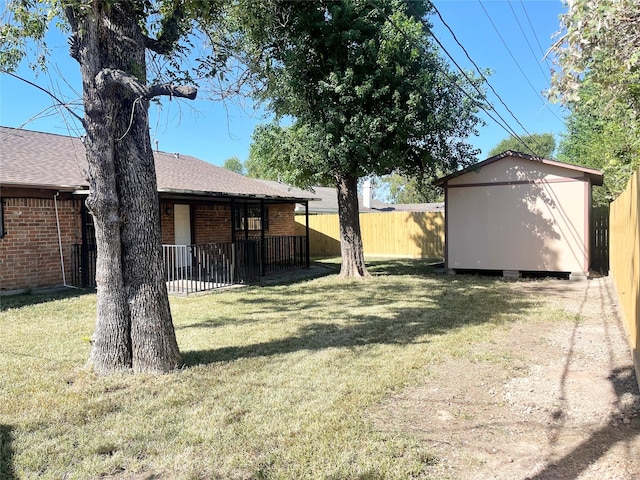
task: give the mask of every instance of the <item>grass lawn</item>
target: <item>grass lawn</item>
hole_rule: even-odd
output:
[[[86,479],[90,478],[165,479],[392,479],[423,478],[425,465],[440,460],[410,434],[394,435],[377,431],[367,413],[388,395],[425,380],[429,368],[448,356],[472,355],[475,342],[489,342],[492,330],[518,319],[549,319],[554,313],[532,297],[516,297],[500,279],[435,274],[422,261],[373,261],[369,268],[374,277],[363,282],[339,281],[335,275],[291,284],[236,289],[204,296],[170,298],[174,321],[185,367],[165,376],[116,375],[100,379],[85,368],[95,317],[95,294],[64,293],[0,298],[0,387],[0,478]]]

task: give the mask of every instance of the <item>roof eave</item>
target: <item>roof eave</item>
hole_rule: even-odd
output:
[[[539,162],[544,164],[581,172],[589,176],[592,185],[601,186],[603,181],[603,173],[599,170],[572,164],[557,161],[513,151],[506,151],[461,170],[440,178],[432,183],[436,186],[444,186],[448,181],[452,179],[470,172],[476,171],[493,162],[509,157],[521,158],[526,160]]]
[[[254,193],[237,193],[208,191],[203,191],[183,189],[163,188],[158,188],[158,193],[196,196],[200,196],[224,198],[236,198],[262,200],[268,200],[295,203],[307,201],[307,198],[293,197],[264,194]]]
[[[30,183],[7,181],[0,181],[0,187],[23,188],[34,189],[57,190],[55,191],[73,192],[85,188],[84,186],[76,185],[66,185],[46,184]]]

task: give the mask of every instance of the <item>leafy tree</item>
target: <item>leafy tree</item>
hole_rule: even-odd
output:
[[[594,190],[594,201],[603,204],[614,199],[624,187],[633,171],[640,165],[640,49],[640,3],[635,0],[575,0],[567,4],[567,12],[561,18],[563,30],[560,38],[553,48],[557,58],[556,62],[560,68],[554,75],[550,96],[564,103],[571,111],[567,121],[567,132],[560,144],[560,158],[569,162],[602,169],[604,173],[604,188]]]
[[[557,58],[556,62],[560,68],[553,76],[553,87],[550,94],[568,105],[588,101],[593,109],[604,111],[623,103],[631,110],[637,119],[640,114],[640,43],[640,3],[636,0],[574,0],[567,3],[567,12],[561,16],[561,25],[563,29],[560,38],[553,47]],[[593,97],[580,89],[585,82],[594,85],[599,94]]]
[[[441,188],[436,187],[429,183],[420,184],[417,179],[404,176],[398,173],[393,173],[382,178],[382,182],[386,184],[389,192],[387,201],[400,204],[423,203],[440,202],[444,201],[444,195]]]
[[[159,208],[154,163],[149,133],[148,110],[149,102],[162,96],[195,98],[197,89],[183,85],[193,77],[209,77],[224,64],[225,57],[206,56],[194,65],[195,75],[183,67],[189,51],[196,40],[196,27],[213,31],[221,12],[219,3],[201,0],[20,0],[9,3],[1,26],[0,67],[7,71],[13,71],[35,41],[36,52],[46,53],[45,34],[52,21],[70,35],[70,54],[79,64],[83,85],[84,116],[79,119],[86,132],[85,141],[90,189],[87,205],[94,218],[97,248],[97,320],[90,360],[95,371],[101,374],[130,369],[139,372],[166,372],[175,368],[181,360],[174,331],[165,284],[161,245]],[[41,67],[46,64],[46,56],[38,56],[37,61]],[[147,59],[159,69],[153,73],[148,67]]]
[[[520,137],[526,146],[518,139],[512,136],[506,138],[501,141],[490,151],[488,156],[492,157],[506,151],[513,151],[537,156],[548,159],[552,159],[556,146],[555,139],[553,133],[537,134],[527,135]]]
[[[244,175],[245,171],[245,168],[242,162],[235,156],[234,156],[225,160],[223,167],[224,168],[231,171],[239,174]]]
[[[360,277],[368,275],[364,261],[358,213],[357,184],[359,178],[371,175],[385,175],[395,171],[407,176],[424,178],[474,162],[476,152],[463,139],[473,132],[477,123],[476,104],[457,88],[467,81],[449,72],[446,64],[441,58],[419,19],[430,11],[429,1],[405,2],[398,0],[361,0],[294,2],[265,0],[259,4],[251,3],[253,10],[241,18],[253,47],[253,67],[263,87],[261,97],[277,117],[290,116],[296,120],[286,135],[286,144],[304,148],[285,148],[279,156],[272,155],[274,169],[298,186],[307,186],[320,181],[329,181],[336,186],[338,196],[342,259],[341,276]]]
[[[246,165],[249,177],[281,181],[305,187],[320,186],[335,186],[334,181],[323,172],[299,168],[299,166],[323,161],[318,151],[314,149],[314,144],[308,141],[308,129],[297,122],[285,128],[275,123],[257,126],[252,136],[253,140]]]
[[[637,125],[630,121],[620,121],[625,116],[612,114],[612,110],[608,109],[608,116],[596,111],[592,111],[587,108],[575,108],[566,120],[567,131],[561,140],[559,148],[559,158],[564,161],[602,170],[604,174],[604,182],[603,187],[594,187],[593,198],[595,205],[606,205],[617,197],[625,188],[629,178],[636,169],[640,167],[640,136]],[[588,96],[596,94],[595,86],[584,85],[582,89],[582,96],[588,104]]]

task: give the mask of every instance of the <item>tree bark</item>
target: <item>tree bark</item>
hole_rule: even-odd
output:
[[[357,193],[357,177],[348,175],[338,175],[336,179],[337,187],[338,207],[342,263],[340,273],[340,277],[345,278],[356,278],[360,279],[369,276],[364,259],[363,246],[362,242],[359,218],[359,209]]]
[[[87,133],[85,141],[91,192],[87,202],[96,227],[98,305],[96,327],[90,360],[95,371],[100,374],[126,369],[142,372],[168,372],[178,365],[180,357],[170,312],[164,274],[161,244],[160,217],[154,162],[148,127],[148,97],[139,91],[146,81],[145,38],[140,30],[134,2],[106,2],[94,1],[89,12],[69,8],[66,12],[73,32],[72,55],[79,62],[83,81],[84,122]],[[139,80],[137,89],[130,86],[135,79]],[[124,78],[128,81],[116,81],[114,77]]]

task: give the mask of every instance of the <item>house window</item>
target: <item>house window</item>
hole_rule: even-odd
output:
[[[261,209],[259,206],[252,207],[246,209],[247,214],[245,219],[245,209],[241,207],[236,210],[236,217],[235,226],[236,230],[245,230],[245,224],[248,231],[261,231],[263,226],[262,224]],[[268,230],[268,209],[264,208],[264,230]]]
[[[0,238],[3,238],[6,234],[4,226],[4,201],[0,196]]]

